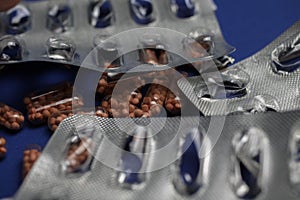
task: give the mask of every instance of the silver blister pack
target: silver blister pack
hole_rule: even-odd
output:
[[[299,199],[300,191],[299,153],[300,149],[299,143],[300,113],[296,111],[284,113],[267,113],[252,115],[236,115],[211,117],[153,118],[151,122],[154,127],[162,127],[159,130],[145,126],[150,122],[144,119],[136,122],[137,126],[129,126],[130,119],[109,119],[75,116],[64,121],[59,127],[25,181],[16,195],[16,199],[109,199],[192,199],[223,200],[246,199],[269,199],[280,200],[285,199],[294,200]],[[92,126],[96,130],[97,140],[93,140],[96,147],[88,152],[94,155],[89,168],[84,171],[63,171],[61,164],[65,154],[66,147],[75,127],[79,135],[83,127],[89,130]],[[125,150],[120,152],[118,148]]]
[[[50,1],[25,1],[8,11],[0,15],[3,24],[0,28],[0,65],[33,61],[44,61],[62,63],[89,68],[101,71],[107,70],[107,63],[119,67],[113,71],[126,72],[137,66],[142,66],[134,71],[150,71],[167,69],[167,66],[178,66],[192,61],[218,58],[233,52],[234,48],[226,43],[222,35],[216,18],[214,14],[215,6],[211,0],[199,0],[195,1],[187,0],[133,0],[129,1],[119,0],[91,0],[71,1],[54,0]],[[213,50],[209,50],[207,55],[203,56],[182,58],[194,37],[205,43],[209,41],[213,42]],[[153,53],[159,58],[154,62],[148,62],[141,56],[148,48],[157,50]]]
[[[295,110],[299,109],[299,84],[300,34],[300,20],[270,44],[262,50],[249,58],[234,65],[222,72],[216,71],[202,72],[201,76],[178,80],[178,85],[181,90],[196,107],[206,116],[219,115],[224,115],[237,112],[247,112],[245,113],[261,112],[269,110],[281,112]]]

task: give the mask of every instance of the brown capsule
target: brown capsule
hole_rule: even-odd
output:
[[[174,108],[181,109],[181,104],[180,103],[176,103],[175,106],[176,107]]]
[[[31,99],[29,97],[25,97],[24,100],[25,105],[27,105],[31,103]]]
[[[56,108],[54,107],[53,107],[51,107],[49,111],[51,112],[49,113],[55,113],[60,111]]]
[[[150,117],[150,113],[148,112],[144,112],[142,117]]]
[[[129,111],[130,113],[134,112],[134,111],[136,107],[134,105],[130,104],[129,107]]]
[[[145,104],[141,106],[143,107],[142,108],[143,112],[145,112],[149,111],[149,106]]]
[[[65,114],[61,114],[61,117],[64,119],[68,118],[67,117],[67,115]]]
[[[56,124],[60,124],[63,119],[61,116],[58,116],[56,119]]]
[[[78,160],[73,158],[74,159],[68,159],[69,163],[69,170],[67,170],[71,172],[74,171],[80,167],[80,164]]]
[[[34,108],[38,108],[41,107],[40,102],[36,101],[32,103],[32,107]]]
[[[2,107],[2,111],[5,112],[9,111],[10,110],[9,106],[5,105]]]
[[[1,137],[0,138],[0,146],[2,146],[6,145],[6,141],[5,138]]]
[[[67,153],[67,155],[68,157],[72,155],[73,153],[74,155],[74,151],[73,148],[70,148]]]
[[[20,124],[24,123],[25,120],[23,115],[19,115],[17,119],[18,123],[22,123]]]
[[[103,113],[102,116],[104,118],[108,118],[110,116],[106,113]]]
[[[151,102],[151,97],[144,97],[144,101],[143,99],[144,104],[150,104]]]
[[[99,81],[99,85],[103,86],[107,86],[107,81],[105,79],[101,78]]]
[[[31,169],[33,165],[36,161],[40,155],[40,152],[36,149],[29,149],[25,150],[23,154],[24,154],[23,161],[23,175],[24,177],[28,174]]]
[[[171,103],[167,103],[166,105],[166,109],[170,111],[171,111],[175,108],[174,107]]]
[[[15,130],[19,130],[21,128],[20,124],[16,123],[18,122],[13,122],[10,127],[11,129]]]
[[[67,107],[63,104],[60,104],[58,107],[59,110],[65,110],[66,108]]]
[[[81,154],[76,157],[76,158],[80,163],[84,163],[87,159],[87,155],[84,153]]]
[[[142,117],[143,115],[143,111],[140,109],[136,109],[134,112],[135,117]]]
[[[160,53],[159,60],[159,64],[165,65],[168,64],[168,57],[166,51],[163,51],[163,49]]]
[[[132,104],[137,105],[138,105],[140,101],[139,100],[138,98],[133,98],[131,102]]]
[[[34,108],[30,108],[28,112],[31,114],[36,112],[36,109]]]
[[[25,163],[30,162],[30,158],[29,155],[27,155],[23,157],[23,162]]]
[[[35,115],[33,114],[32,114],[28,115],[29,122],[30,121],[34,121],[35,119]]]
[[[141,93],[137,93],[137,97],[140,101],[142,98],[142,94]]]
[[[35,162],[37,159],[37,154],[35,152],[31,152],[29,156],[30,163],[31,162]]]
[[[49,121],[50,124],[53,125],[55,124],[56,120],[56,118],[55,117],[51,117]]]
[[[0,116],[0,124],[4,124],[6,120],[4,120],[6,119]]]
[[[97,88],[97,92],[101,94],[105,93],[106,88],[102,86]]]
[[[51,126],[51,130],[55,131],[58,127],[56,124],[54,124]]]
[[[39,112],[38,111],[35,115],[35,118],[38,120],[42,120],[43,119],[43,115]]]
[[[30,150],[25,150],[23,153],[24,156],[29,156],[30,152]]]
[[[9,121],[6,121],[4,124],[5,127],[9,129],[11,128],[11,125]]]
[[[8,117],[8,121],[11,123],[16,122],[16,116],[12,115],[9,115]]]
[[[158,61],[155,50],[150,49],[146,49],[144,50],[145,58],[145,62],[151,64],[158,64]]]
[[[44,119],[45,118],[47,118],[52,114],[48,111],[50,110],[45,109],[42,114],[43,114]]]
[[[102,107],[107,108],[108,108],[109,104],[107,101],[102,101]]]
[[[0,147],[0,159],[4,158],[7,152],[7,149],[4,147]]]
[[[39,98],[39,102],[42,102],[46,100],[46,97],[44,96],[40,96]]]

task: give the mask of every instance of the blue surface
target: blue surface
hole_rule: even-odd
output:
[[[299,13],[300,4],[300,0],[255,0],[247,1],[233,0],[229,1],[219,0],[215,0],[218,7],[216,14],[218,18],[224,36],[227,42],[236,47],[237,51],[232,54],[236,59],[237,62],[252,55],[260,50],[267,45],[298,20],[300,20],[300,11]]]
[[[249,1],[233,0],[229,1],[221,0],[215,0],[218,7],[217,15],[226,40],[238,50],[232,55],[239,61],[257,52],[273,40],[300,18],[300,0],[253,0]],[[76,69],[69,70],[63,66],[56,66],[53,64],[33,63],[35,64],[19,65],[10,66],[0,71],[0,101],[7,103],[24,112],[25,108],[23,101],[24,96],[30,92],[37,89],[43,89],[52,84],[65,80],[73,80],[76,75]],[[14,194],[21,183],[21,166],[23,150],[30,144],[38,144],[43,147],[51,136],[51,133],[46,126],[35,128],[26,123],[24,128],[20,133],[13,134],[0,127],[0,137],[3,136],[7,139],[8,154],[4,160],[0,162],[0,198],[11,196]]]
[[[41,63],[40,62],[23,65],[19,64],[13,66],[9,66],[0,71],[0,102],[4,102],[26,114],[23,102],[23,98],[31,92],[35,90],[45,89],[51,85],[65,80],[70,81],[74,80],[78,69],[67,69],[65,66]],[[25,122],[24,127],[20,132],[13,133],[1,127],[0,130],[0,137],[5,137],[7,140],[7,145],[8,152],[4,160],[0,161],[0,198],[11,196],[15,193],[22,181],[22,165],[23,151],[31,144],[37,144],[44,147],[51,136],[51,133],[47,126],[34,127],[27,122]]]

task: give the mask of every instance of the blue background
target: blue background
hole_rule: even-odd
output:
[[[215,0],[218,9],[216,13],[226,41],[238,49],[232,55],[237,62],[250,56],[263,48],[293,24],[300,18],[300,0],[253,0],[249,1],[241,0]],[[24,65],[20,64],[9,66],[0,71],[0,102],[4,102],[20,110],[25,114],[25,108],[23,102],[23,98],[29,93],[38,89],[43,89],[50,85],[66,80],[74,80],[76,75],[77,69],[68,69],[62,65],[49,64],[36,62]],[[12,133],[0,127],[0,137],[6,137],[8,152],[6,158],[0,162],[0,198],[14,195],[22,181],[22,174],[21,176],[23,151],[29,144],[38,144],[44,147],[51,135],[47,126],[35,127],[31,126],[26,122],[23,130],[17,133]]]

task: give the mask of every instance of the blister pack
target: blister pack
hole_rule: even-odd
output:
[[[178,86],[185,95],[203,114],[208,116],[217,115],[223,115],[236,112],[259,112],[269,110],[281,112],[295,110],[299,109],[299,77],[300,39],[300,20],[284,33],[261,51],[249,58],[233,66],[222,72],[217,71],[203,72],[201,76],[182,79],[178,81]]]
[[[62,63],[90,68],[101,71],[128,72],[138,66],[143,66],[134,71],[149,71],[162,70],[169,66],[174,67],[192,60],[215,59],[227,55],[235,49],[227,44],[223,38],[214,13],[215,7],[211,0],[199,0],[195,1],[187,0],[132,0],[128,1],[120,0],[93,0],[71,1],[53,0],[51,1],[25,1],[5,13],[1,13],[2,26],[0,28],[0,64],[5,65],[16,63],[32,61],[45,61]],[[195,51],[196,46],[203,46],[206,52]],[[185,52],[194,51],[193,57]],[[183,55],[187,58],[179,57]]]
[[[260,113],[253,115],[238,115],[207,117],[157,118],[151,119],[150,126],[148,119],[135,119],[136,126],[130,126],[130,119],[109,119],[89,117],[76,115],[63,121],[58,128],[17,194],[16,199],[106,199],[192,199],[223,200],[246,199],[269,199],[280,200],[285,199],[294,200],[299,199],[300,191],[299,182],[299,141],[300,115],[299,111],[285,113]]]

